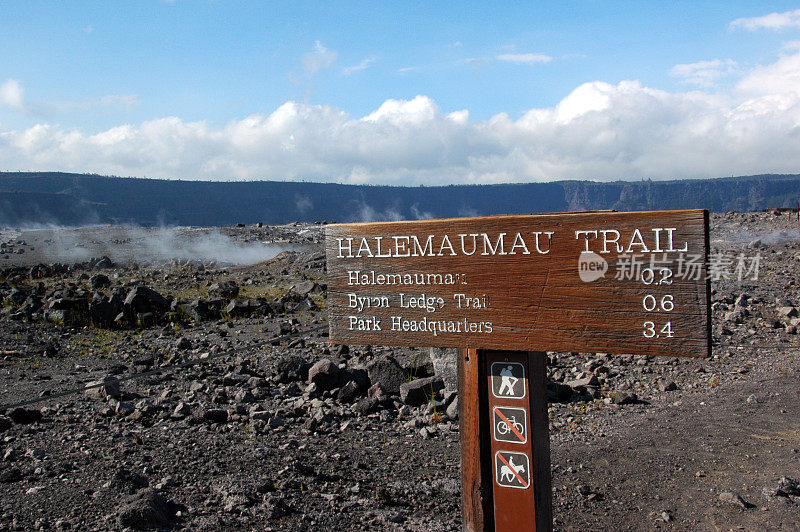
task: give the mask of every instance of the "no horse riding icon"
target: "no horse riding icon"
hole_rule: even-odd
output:
[[[495,455],[495,476],[497,484],[504,487],[526,489],[530,486],[530,468],[529,457],[523,453],[508,451],[498,451]]]

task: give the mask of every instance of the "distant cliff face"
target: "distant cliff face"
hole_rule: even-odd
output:
[[[776,207],[797,207],[800,199],[800,175],[769,175],[700,180],[619,182],[566,181],[549,183],[428,187],[398,187],[286,182],[224,182],[156,180],[59,173],[0,173],[0,226],[44,225],[82,225],[96,223],[128,223],[140,225],[187,225],[212,226],[259,222],[277,224],[298,221],[369,221],[608,209],[643,210],[706,208],[715,211],[745,211]]]

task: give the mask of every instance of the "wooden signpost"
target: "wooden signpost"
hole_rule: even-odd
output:
[[[466,530],[550,530],[552,523],[545,350],[701,357],[710,354],[710,284],[706,274],[708,250],[708,213],[704,210],[623,213],[606,212],[484,217],[402,222],[328,225],[326,231],[330,339],[331,343],[401,346],[460,347],[459,372],[462,451],[462,500]]]

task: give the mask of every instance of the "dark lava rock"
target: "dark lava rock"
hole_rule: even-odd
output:
[[[180,310],[197,322],[208,320],[216,319],[220,317],[219,308],[216,307],[209,302],[201,299],[195,299],[188,304],[181,304],[177,306],[181,309]]]
[[[367,366],[368,375],[370,380],[373,384],[379,383],[388,394],[399,394],[401,384],[405,383],[407,379],[407,375],[405,371],[393,357],[385,355],[377,358]]]
[[[308,377],[308,363],[304,358],[298,355],[289,355],[281,357],[277,362],[275,366],[279,383],[280,382],[305,381]]]
[[[376,383],[369,387],[367,393],[368,397],[378,399],[380,399],[388,396],[388,395],[384,387],[379,383]]]
[[[225,308],[226,314],[231,317],[245,317],[250,315],[253,309],[252,308],[249,300],[232,300]]]
[[[89,306],[89,310],[92,322],[95,326],[108,327],[113,326],[116,316],[119,314],[123,307],[121,298],[114,296],[110,298],[99,292],[93,295],[92,301]]]
[[[105,256],[95,262],[93,266],[95,270],[115,268],[115,264],[109,257]]]
[[[11,467],[7,469],[0,469],[0,483],[10,483],[15,482],[21,480],[24,476],[21,471],[21,470],[16,467]]]
[[[298,283],[291,288],[290,291],[302,296],[307,296],[312,293],[322,293],[324,290],[323,286],[315,282],[311,281],[306,281]]]
[[[209,292],[211,295],[225,299],[232,299],[238,296],[240,290],[236,282],[229,280],[222,281],[212,284],[209,288]]]
[[[135,356],[132,360],[133,366],[152,367],[155,361],[153,354],[147,354]]]
[[[51,300],[48,305],[48,309],[56,311],[61,310],[69,311],[70,310],[85,310],[87,307],[87,303],[85,299],[75,297],[75,298],[62,297]]]
[[[678,389],[678,388],[674,381],[670,380],[660,380],[657,382],[657,386],[660,391],[673,391]]]
[[[614,403],[619,405],[634,404],[638,402],[638,397],[635,393],[625,392],[617,392],[614,397]]]
[[[51,276],[53,274],[52,269],[48,265],[44,264],[40,264],[33,266],[30,270],[29,275],[31,280],[36,280]]]
[[[403,383],[400,387],[400,397],[403,402],[411,406],[418,406],[426,403],[431,400],[435,399],[436,395],[444,389],[444,383],[442,379],[438,377],[427,377],[420,379],[416,379],[410,382]]]
[[[143,530],[168,526],[170,522],[170,513],[169,503],[152,488],[144,488],[125,500],[120,507],[117,513],[117,522],[119,526]]]
[[[357,383],[351,380],[352,381],[347,382],[344,386],[340,388],[337,398],[340,402],[350,403],[358,397],[360,389]]]
[[[38,421],[42,419],[42,414],[40,410],[34,409],[27,409],[19,407],[10,411],[8,415],[16,424],[29,424]]]
[[[365,416],[377,410],[378,409],[379,401],[372,397],[366,397],[362,399],[352,407],[354,412],[356,412],[358,415]]]
[[[553,402],[565,401],[569,400],[573,393],[573,389],[569,386],[553,381],[547,381],[547,387],[548,397],[552,403]]]
[[[89,278],[89,284],[92,289],[99,289],[104,288],[110,286],[111,282],[109,277],[104,274],[99,273],[94,275]]]
[[[118,378],[112,375],[107,375],[100,380],[87,383],[86,387],[88,388],[84,393],[88,396],[96,399],[103,400],[107,398],[119,398],[121,394],[121,390]]]
[[[724,492],[719,495],[719,500],[726,503],[739,507],[743,509],[749,509],[755,506],[750,503],[746,502],[738,493],[734,492]]]
[[[800,496],[800,482],[788,477],[782,477],[779,481],[778,486],[778,490],[787,495],[794,496]]]
[[[264,503],[264,508],[267,518],[272,519],[277,519],[285,516],[291,513],[292,509],[285,501],[281,495],[273,493],[269,493],[265,498]]]
[[[340,370],[339,377],[338,387],[343,387],[350,382],[354,382],[358,388],[358,390],[367,390],[370,386],[370,381],[366,369],[359,366]]]
[[[207,420],[213,423],[218,423],[222,424],[227,423],[228,419],[228,411],[224,409],[210,409],[204,412],[203,417]]]
[[[339,368],[335,363],[328,359],[323,359],[314,364],[309,370],[308,375],[308,381],[315,384],[321,390],[326,390],[335,388],[338,384],[339,376]]]
[[[142,314],[150,312],[163,312],[169,309],[170,303],[166,298],[157,292],[145,286],[137,286],[130,290],[124,301],[124,306],[136,314]]]
[[[115,473],[113,479],[108,483],[108,487],[116,491],[132,494],[143,488],[149,487],[149,479],[137,473],[131,471],[125,468],[119,468]]]
[[[57,357],[61,348],[57,341],[51,339],[47,341],[43,353],[44,357],[52,358]]]

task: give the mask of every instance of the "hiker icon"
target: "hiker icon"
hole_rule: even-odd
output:
[[[500,398],[523,398],[525,395],[525,380],[524,367],[521,363],[515,362],[494,362],[491,366],[491,371],[492,391],[494,396]]]
[[[519,379],[513,376],[512,366],[509,365],[500,371],[501,383],[499,391],[499,395],[514,395],[514,386]],[[503,391],[507,389],[507,392]]]

